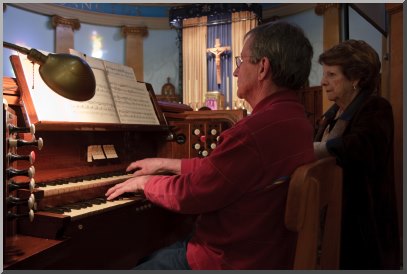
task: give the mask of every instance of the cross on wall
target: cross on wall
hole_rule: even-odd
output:
[[[206,49],[208,50],[206,51],[209,52],[215,55],[216,69],[216,74],[217,84],[220,85],[221,83],[221,76],[220,57],[225,51],[230,50],[230,47],[229,46],[225,46],[221,47],[220,40],[221,39],[217,38],[215,40],[215,47]]]

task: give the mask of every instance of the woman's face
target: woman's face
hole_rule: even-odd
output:
[[[328,100],[333,101],[341,107],[346,107],[353,99],[357,92],[357,91],[354,87],[355,84],[357,84],[357,81],[353,80],[352,81],[346,78],[346,77],[342,72],[341,67],[336,65],[331,66],[323,64],[323,74],[321,82],[324,91],[326,92]]]

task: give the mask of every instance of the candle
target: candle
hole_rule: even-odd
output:
[[[229,102],[229,78],[227,75],[226,80],[226,104],[230,103]]]
[[[187,80],[186,90],[185,88],[184,95],[185,101],[189,101],[189,104],[191,104],[191,94],[190,92],[191,88],[190,84],[191,86],[191,82],[189,78]]]
[[[195,96],[194,100],[198,100],[199,102],[199,98],[198,85],[198,81],[199,80],[195,79],[195,87],[194,96],[195,94],[194,98]]]

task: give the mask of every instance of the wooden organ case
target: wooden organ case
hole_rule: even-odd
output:
[[[147,85],[160,125],[97,124],[74,122],[45,122],[37,120],[26,82],[16,72],[16,78],[3,78],[3,95],[8,103],[3,107],[4,171],[3,180],[4,200],[4,269],[129,269],[135,266],[139,259],[157,249],[165,246],[191,232],[193,217],[174,213],[153,205],[140,195],[128,195],[107,203],[103,195],[109,187],[128,178],[124,171],[130,162],[147,157],[206,157],[216,146],[216,137],[225,130],[247,114],[243,110],[227,111],[194,112],[186,105],[157,102],[151,85]],[[89,147],[114,146],[117,157],[89,160]],[[18,59],[14,56],[10,56],[15,71],[20,70]],[[12,161],[6,160],[9,153],[21,156]]]

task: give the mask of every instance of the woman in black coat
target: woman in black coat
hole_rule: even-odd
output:
[[[363,41],[347,40],[333,47],[320,55],[319,61],[323,68],[323,76],[321,84],[329,100],[335,102],[331,108],[324,114],[314,140],[314,148],[317,158],[332,156],[336,157],[338,163],[343,169],[343,197],[340,269],[400,269],[400,247],[395,192],[393,162],[393,119],[392,108],[388,101],[381,97],[375,95],[380,79],[380,60],[374,49]]]

